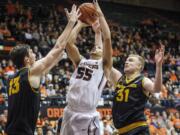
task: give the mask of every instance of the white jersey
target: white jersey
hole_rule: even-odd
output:
[[[102,91],[105,85],[107,80],[104,74],[103,68],[103,64],[102,59],[98,60],[92,60],[82,59],[79,64],[72,76],[70,80],[70,84],[68,93],[67,94],[67,100],[69,107],[70,105],[72,109],[79,111],[95,111],[96,109],[96,107],[101,96]]]

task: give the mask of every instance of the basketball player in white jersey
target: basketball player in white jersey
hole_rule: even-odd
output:
[[[83,25],[80,20],[74,28],[70,36],[73,36],[72,40],[68,44],[66,47],[67,52],[69,57],[72,61],[76,68],[70,80],[70,84],[69,89],[67,96],[67,101],[68,103],[64,111],[64,115],[63,120],[61,131],[61,135],[100,135],[99,128],[99,122],[98,113],[96,109],[102,90],[105,85],[110,73],[112,66],[112,57],[111,38],[110,31],[106,21],[102,12],[96,0],[94,4],[99,14],[99,24],[98,21],[94,24],[93,23],[93,28],[96,34],[95,39],[96,40],[95,44],[102,43],[97,40],[101,38],[101,30],[103,37],[103,50],[96,45],[91,52],[91,59],[82,58],[77,48],[74,44],[76,38]]]

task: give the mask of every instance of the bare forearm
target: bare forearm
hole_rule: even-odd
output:
[[[46,62],[44,62],[45,67],[48,68],[49,68],[53,65],[55,65],[62,55],[62,54],[64,50],[64,48],[60,46],[60,47],[53,48],[51,52],[46,56]]]
[[[111,37],[110,30],[108,25],[103,15],[101,15],[100,18],[100,23],[102,31],[103,37],[103,42],[104,40],[103,45],[103,59],[104,69],[105,67],[107,74],[108,72],[107,76],[107,78],[110,74],[112,66],[112,52]]]
[[[64,50],[67,43],[70,39],[71,35],[70,33],[72,33],[73,25],[74,27],[74,22],[70,21],[69,21],[63,33],[61,35],[63,36],[60,36],[57,40],[56,44],[53,49],[54,50],[55,48],[55,51],[52,52],[52,55],[55,56],[55,60],[56,59],[53,65],[57,64],[57,63],[60,59],[62,55],[62,51]],[[52,65],[50,68],[53,67]],[[58,52],[59,51],[61,52]]]
[[[162,65],[160,66],[156,65],[156,71],[154,85],[154,91],[156,92],[160,92],[162,88]]]
[[[75,23],[76,22],[70,21],[69,21],[67,25],[66,26],[66,27],[63,32],[58,38],[56,43],[55,46],[58,46],[62,44],[66,45],[67,41],[68,42],[70,34],[72,30]]]
[[[59,60],[59,58],[62,53],[64,49],[62,46],[54,46],[54,47],[47,55],[47,56],[35,62],[33,66],[31,68],[31,74],[36,76],[41,75],[44,73],[45,73],[46,70],[52,68],[51,66],[55,64],[56,61],[57,63],[57,57]]]
[[[54,62],[50,65],[48,69],[46,69],[44,73],[47,74],[57,63],[58,65],[58,63],[62,58],[64,53],[62,52],[60,53],[59,54],[57,58],[56,58]]]
[[[101,27],[104,40],[106,39],[110,39],[111,37],[110,30],[108,25],[103,14],[100,15],[100,21],[99,19]]]
[[[82,26],[78,23],[73,29],[71,33],[70,34],[69,40],[68,41],[69,46],[70,45],[74,44],[76,40],[78,35],[82,28]]]
[[[97,32],[96,34],[95,32],[95,45],[100,47],[101,49],[103,45],[102,41],[102,37],[101,34],[102,36],[101,32]]]
[[[71,60],[76,67],[79,63],[81,58],[81,57],[78,49],[75,44],[75,43],[77,36],[82,28],[82,26],[78,23],[73,29],[70,35],[67,46],[66,47],[66,51],[68,55],[68,56]]]

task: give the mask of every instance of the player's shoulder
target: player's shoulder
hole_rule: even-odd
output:
[[[142,80],[143,84],[148,82],[152,82],[151,79],[150,79],[147,77],[143,76]]]

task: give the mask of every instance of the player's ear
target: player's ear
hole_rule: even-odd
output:
[[[29,59],[26,55],[24,59],[24,64],[27,65],[25,64],[29,63]]]
[[[138,67],[138,69],[141,70],[142,68],[142,66],[139,62]]]

